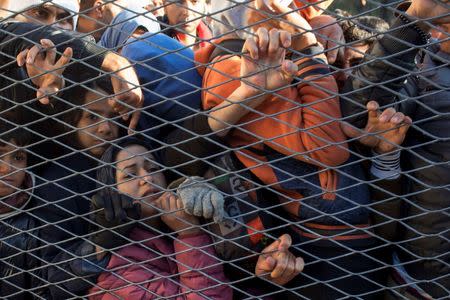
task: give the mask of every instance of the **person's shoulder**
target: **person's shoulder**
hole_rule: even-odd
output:
[[[180,43],[174,39],[162,33],[147,33],[136,39],[131,39],[127,45],[123,47],[122,53],[125,57],[133,59],[133,57],[152,56],[160,55],[162,53],[167,53],[167,51],[175,51],[184,55],[188,55],[193,57],[193,51]]]

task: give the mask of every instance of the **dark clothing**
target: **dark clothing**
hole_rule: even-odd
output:
[[[416,68],[415,59],[419,51],[419,47],[410,47],[410,44],[422,46],[423,41],[418,33],[405,26],[398,20],[394,25],[392,33],[386,35],[375,45],[363,64],[348,81],[341,105],[344,117],[351,116],[350,121],[355,125],[362,128],[365,124],[365,104],[370,100],[376,100],[383,106],[393,106],[411,117],[415,125],[408,132],[404,145],[410,150],[402,152],[402,168],[407,175],[404,180],[402,195],[397,199],[402,205],[403,226],[399,238],[404,241],[399,248],[399,257],[409,275],[420,282],[418,286],[435,298],[449,296],[444,287],[450,287],[450,252],[449,233],[450,219],[448,214],[450,205],[450,192],[448,188],[450,181],[450,169],[448,163],[450,159],[450,119],[449,115],[450,105],[450,71],[448,65],[450,56],[432,47],[427,50],[423,63],[419,65],[418,75],[410,75]],[[398,25],[403,25],[403,29],[397,29]],[[384,211],[390,211],[387,206]]]
[[[81,153],[75,153],[50,163],[42,173],[39,179],[36,191],[37,205],[34,213],[48,224],[40,229],[39,235],[45,245],[41,251],[41,257],[49,267],[43,268],[43,277],[51,283],[49,290],[52,298],[59,299],[84,295],[87,290],[91,288],[102,268],[107,265],[107,260],[98,262],[93,254],[95,249],[89,239],[88,235],[90,223],[89,217],[90,205],[90,198],[94,194],[96,187],[95,177],[96,173],[96,161],[87,154]],[[85,259],[78,259],[77,256],[83,256]]]
[[[40,279],[40,261],[37,249],[40,244],[37,238],[37,232],[33,229],[38,226],[39,222],[32,214],[26,212],[32,205],[32,197],[33,185],[23,194],[26,198],[24,203],[17,207],[17,211],[10,208],[8,212],[0,213],[0,298],[15,299],[29,299],[36,295],[42,296],[39,286],[43,283]],[[31,184],[35,183],[30,179]]]
[[[69,63],[63,74],[65,81],[66,87],[75,82],[82,82],[98,76],[105,56],[108,52],[95,45],[94,39],[82,38],[73,32],[62,31],[54,27],[20,22],[8,22],[0,24],[0,85],[2,89],[0,93],[0,116],[16,124],[28,124],[27,127],[37,133],[39,142],[32,150],[46,156],[54,154],[55,150],[54,143],[49,147],[49,142],[43,141],[42,136],[49,137],[58,135],[62,129],[59,123],[45,118],[46,115],[52,115],[64,109],[62,101],[53,101],[51,105],[44,105],[36,100],[36,88],[28,77],[25,67],[18,67],[16,57],[22,50],[30,48],[35,45],[40,45],[39,41],[43,38],[51,39],[56,46],[59,55],[68,47],[73,48],[73,59],[82,61]]]

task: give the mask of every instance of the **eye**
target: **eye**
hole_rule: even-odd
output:
[[[36,8],[38,9],[34,9],[30,14],[32,16],[38,19],[47,19],[49,16],[49,12],[44,8]]]
[[[98,116],[93,114],[90,114],[87,116],[90,121],[95,121],[99,120],[99,117]]]
[[[26,160],[26,154],[23,152],[16,152],[18,153],[14,153],[13,159],[16,161],[22,161]]]

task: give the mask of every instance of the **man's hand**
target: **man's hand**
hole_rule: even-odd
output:
[[[412,0],[411,4],[406,13],[411,16],[420,20],[426,20],[432,24],[437,25],[445,24],[450,23],[450,15],[449,17],[450,9],[450,0]],[[431,26],[425,25],[429,28]],[[420,23],[426,23],[425,21]]]
[[[316,34],[316,37],[319,43],[321,43],[327,53],[326,54],[329,64],[333,64],[337,61],[342,61],[344,56],[345,42],[344,34],[342,29],[335,18],[327,15],[320,15],[311,19],[310,24]]]
[[[56,62],[56,51],[54,43],[48,39],[42,39],[40,42],[41,45],[36,45],[29,49],[24,50],[17,55],[17,62],[19,66],[27,65],[26,66],[27,73],[31,80],[38,88],[36,95],[41,104],[49,104],[50,100],[49,97],[59,92],[64,87],[65,83],[62,73],[63,73],[73,54],[72,48],[66,48],[59,60]]]
[[[371,101],[367,104],[368,116],[368,121],[364,130],[358,129],[345,122],[342,126],[343,131],[349,138],[358,138],[359,142],[364,145],[373,148],[375,152],[382,154],[394,151],[397,147],[403,143],[407,132],[412,123],[412,119],[400,112],[397,112],[392,108],[385,109],[381,114],[379,111],[379,104],[375,101]]]
[[[255,275],[263,277],[279,285],[285,285],[301,272],[304,267],[304,260],[300,257],[296,258],[288,249],[292,243],[291,237],[287,234],[284,234],[276,241],[264,249],[258,259],[255,269]]]
[[[280,31],[273,29],[269,32],[264,28],[259,28],[256,37],[248,38],[245,43],[243,49],[244,54],[241,65],[241,69],[242,85],[248,90],[255,95],[261,94],[267,91],[277,90],[286,86],[293,80],[293,76],[297,73],[298,69],[296,65],[291,61],[285,59],[285,48],[290,46],[291,43],[290,34],[284,31]]]
[[[129,134],[132,134],[134,129],[137,127],[141,111],[140,111],[143,105],[143,97],[138,78],[134,69],[127,59],[117,54],[111,52],[106,55],[102,65],[102,69],[108,72],[111,72],[111,79],[115,94],[115,96],[109,103],[115,111],[116,113],[120,114],[125,121],[129,121]]]

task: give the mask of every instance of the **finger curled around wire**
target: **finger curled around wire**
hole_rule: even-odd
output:
[[[262,27],[259,27],[256,34],[256,39],[258,50],[260,56],[264,56],[267,51],[267,50],[269,43],[269,36],[268,31],[266,28]]]
[[[252,37],[250,37],[246,39],[246,40],[243,47],[243,55],[249,54],[247,55],[251,56],[249,57],[255,60],[259,58],[259,50],[256,38]]]
[[[383,123],[385,123],[390,122],[390,121],[396,112],[397,111],[393,108],[391,107],[384,110],[379,117],[379,121]]]
[[[17,56],[16,58],[18,66],[21,67],[26,63],[26,59],[29,51],[29,49],[24,49],[26,50],[21,51]]]
[[[281,69],[282,73],[285,78],[285,79],[287,82],[291,82],[296,74],[298,73],[298,67],[296,64],[289,60],[285,60],[282,62]]]

